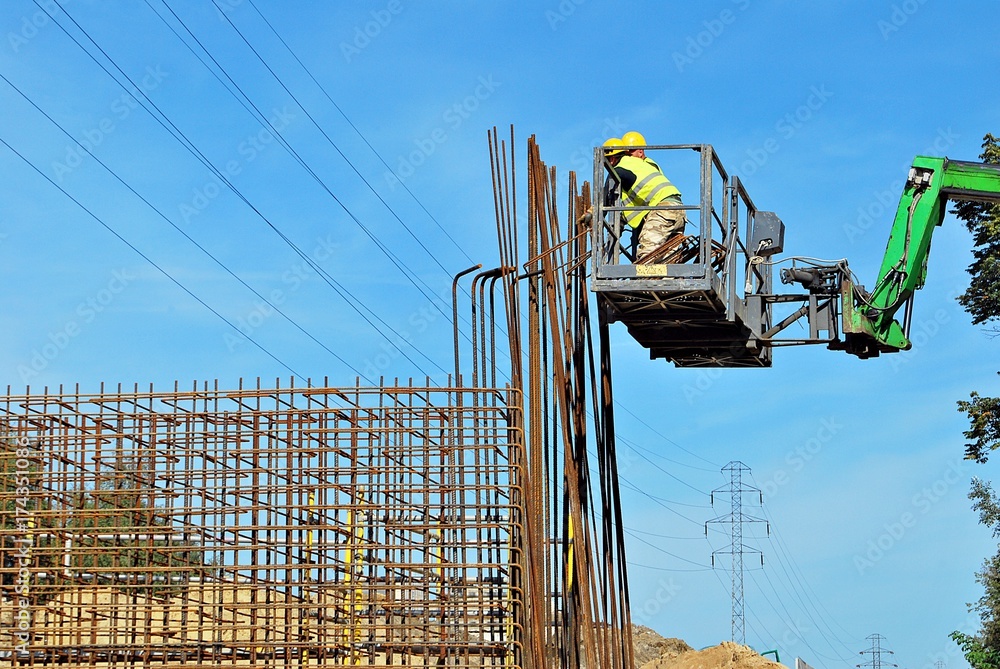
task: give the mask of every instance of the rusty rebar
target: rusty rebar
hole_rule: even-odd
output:
[[[457,289],[459,280],[464,276],[481,268],[482,264],[477,264],[456,274],[453,279],[452,287],[453,309],[453,324],[455,377],[453,385],[457,387],[461,385],[459,335],[458,300],[458,296]]]
[[[0,502],[4,509],[17,509],[20,487],[30,488],[20,511],[0,519],[0,540],[4,549],[27,542],[27,650],[19,665],[114,663],[125,668],[155,663],[224,666],[300,663],[323,667],[362,663],[428,666],[445,656],[450,666],[516,666],[524,591],[514,581],[523,513],[514,491],[523,477],[509,458],[521,437],[509,418],[519,412],[520,394],[515,390],[463,389],[474,396],[473,407],[456,407],[452,390],[414,384],[375,388],[294,387],[263,387],[259,381],[228,391],[207,383],[165,391],[112,385],[94,394],[60,390],[1,397]],[[464,450],[464,464],[453,480],[463,506],[453,506],[443,482],[452,468],[449,452]],[[461,415],[477,426],[478,438],[461,444]],[[3,590],[16,585],[18,567],[0,567]],[[16,631],[0,621],[0,632],[7,636]]]

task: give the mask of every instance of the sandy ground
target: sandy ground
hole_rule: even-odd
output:
[[[715,646],[696,651],[692,649],[683,641],[676,639],[663,639],[662,651],[659,657],[642,663],[637,645],[636,652],[636,666],[640,669],[787,669],[782,665],[761,656],[751,648],[727,641]]]

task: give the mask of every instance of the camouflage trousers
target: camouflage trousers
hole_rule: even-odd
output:
[[[654,251],[675,234],[683,233],[686,222],[685,212],[681,210],[670,210],[662,211],[656,210],[648,213],[639,229],[638,243],[636,257],[637,262]]]

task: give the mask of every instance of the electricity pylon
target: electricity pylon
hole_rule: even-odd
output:
[[[714,569],[716,554],[728,554],[731,562],[732,630],[732,641],[745,645],[745,627],[743,586],[744,554],[759,554],[763,566],[763,553],[747,546],[743,542],[743,524],[765,522],[769,536],[769,525],[763,519],[748,515],[743,512],[743,496],[749,493],[755,493],[759,505],[763,503],[761,491],[757,488],[744,485],[742,479],[744,472],[750,473],[750,469],[741,462],[734,460],[721,469],[725,473],[729,472],[730,480],[729,485],[712,491],[711,500],[713,507],[716,494],[729,496],[731,509],[730,513],[706,522],[705,528],[706,536],[710,522],[730,525],[731,542],[727,547],[714,551],[711,556]]]
[[[857,668],[866,667],[871,667],[871,669],[882,669],[882,667],[889,667],[898,668],[898,664],[886,662],[882,661],[882,653],[895,654],[890,650],[882,649],[882,643],[886,639],[881,635],[876,633],[865,638],[871,642],[871,646],[868,650],[860,651],[859,654],[863,655],[870,654],[872,659],[866,662],[856,665]]]

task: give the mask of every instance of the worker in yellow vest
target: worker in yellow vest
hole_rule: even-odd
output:
[[[621,184],[624,220],[632,229],[638,240],[635,250],[635,260],[640,261],[658,248],[674,235],[683,233],[686,220],[683,210],[649,210],[627,209],[631,207],[647,207],[682,205],[680,192],[663,174],[655,163],[627,152],[628,148],[623,141],[613,138],[604,144],[615,149],[607,152],[609,161]],[[641,146],[646,141],[642,138]]]
[[[603,143],[605,158],[614,166],[620,157],[629,151],[620,138],[610,138]],[[606,177],[604,187],[604,202],[606,206],[614,206],[619,198],[620,194],[620,188],[618,182],[610,172]]]
[[[647,143],[643,135],[636,131],[629,131],[624,134],[621,139],[622,144],[625,148],[626,152],[631,155],[642,159],[658,169],[660,168],[654,161],[645,154],[645,150],[641,148],[633,148],[639,146],[645,146]]]

